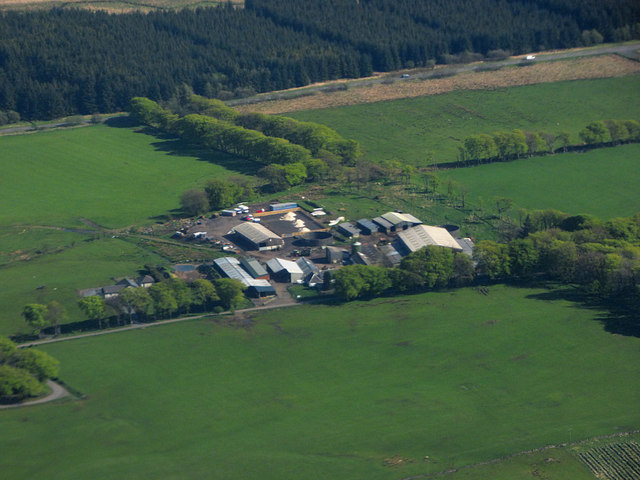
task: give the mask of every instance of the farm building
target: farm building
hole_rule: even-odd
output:
[[[269,208],[270,208],[271,211],[277,211],[294,209],[298,207],[297,203],[291,202],[287,202],[289,203],[281,203],[271,204]]]
[[[139,286],[144,288],[148,288],[155,283],[155,279],[152,276],[148,275],[144,275],[146,276],[139,277],[136,281]]]
[[[331,246],[327,246],[325,249],[327,263],[334,264],[342,264],[344,257],[345,250],[335,247]]]
[[[360,251],[356,251],[351,254],[351,259],[354,264],[365,265],[373,265],[374,263],[369,257],[369,256],[364,253]]]
[[[257,297],[276,295],[275,289],[267,280],[261,279],[255,279],[246,271],[242,268],[239,261],[234,257],[224,257],[213,260],[216,268],[224,277],[239,280],[247,287],[247,295]]]
[[[81,290],[78,292],[79,296],[83,298],[89,296],[99,296],[108,299],[117,297],[124,288],[138,288],[140,287],[147,288],[155,283],[154,277],[147,275],[134,280],[129,278],[122,278],[114,284],[101,287],[98,287]]]
[[[284,244],[284,240],[280,237],[262,225],[254,223],[244,223],[234,227],[235,233],[239,235],[242,240],[257,250],[263,251],[266,250],[273,250],[281,248]]]
[[[422,224],[422,221],[410,214],[395,212],[389,212],[382,215],[381,218],[387,222],[391,224],[390,231],[398,231],[405,230],[414,226]]]
[[[253,278],[260,279],[269,279],[269,275],[265,268],[255,259],[251,257],[242,257],[239,261],[242,266]]]
[[[471,257],[472,255],[475,244],[471,238],[456,238],[457,243],[459,244],[462,249],[463,253]]]
[[[371,221],[372,220],[365,219],[361,219],[356,222],[356,226],[361,230],[362,234],[367,235],[378,232],[378,226]]]
[[[398,237],[403,246],[410,252],[414,252],[426,246],[438,246],[448,248],[457,251],[463,250],[456,240],[452,237],[446,229],[440,227],[423,225],[419,225],[408,229],[399,233]]]
[[[360,232],[353,224],[349,222],[341,223],[337,228],[338,232],[345,236],[349,238],[356,238],[360,236]]]
[[[372,219],[373,223],[378,226],[378,230],[381,232],[386,233],[391,232],[393,228],[393,224],[382,217],[380,216],[381,217],[376,217]]]
[[[391,265],[395,266],[399,264],[402,260],[402,256],[393,245],[389,244],[381,247],[382,253],[386,259]]]
[[[295,262],[277,258],[267,261],[267,268],[273,278],[277,281],[285,283],[298,283],[302,282],[304,274],[299,265]]]
[[[303,273],[303,280],[305,284],[308,284],[310,279],[315,275],[319,273],[318,267],[311,261],[304,257],[300,257],[295,263],[299,266]]]
[[[324,284],[324,276],[322,273],[318,272],[316,273],[315,273],[305,281],[306,285],[309,287],[322,287]]]

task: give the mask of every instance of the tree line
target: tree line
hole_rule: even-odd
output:
[[[334,79],[368,76],[373,72],[432,65],[466,57],[493,56],[497,52],[521,53],[534,50],[561,48],[640,38],[640,7],[635,0],[598,1],[594,0],[458,0],[454,2],[435,2],[428,0],[307,0],[246,0],[244,10],[226,6],[189,10],[118,14],[69,8],[25,12],[9,11],[0,13],[0,109],[8,120],[16,120],[14,112],[27,121],[79,114],[107,113],[126,110],[131,97],[142,96],[158,101],[168,101],[185,85],[204,96],[227,99]]]
[[[109,327],[111,319],[116,319],[118,324],[133,323],[134,319],[138,321],[154,321],[194,312],[219,312],[236,308],[243,299],[244,284],[235,279],[217,278],[211,281],[207,279],[199,279],[189,282],[176,278],[161,280],[148,288],[140,287],[128,287],[121,290],[117,296],[107,299],[96,295],[84,297],[78,301],[78,306],[88,320],[94,323],[99,328]],[[59,334],[59,322],[53,323],[49,312],[51,305],[29,304],[23,308],[23,318],[32,329],[33,335],[41,335],[46,328],[55,334]]]
[[[594,121],[585,126],[579,133],[582,143],[578,144],[572,142],[571,136],[566,132],[556,134],[545,132],[531,132],[518,129],[510,131],[501,131],[490,134],[475,134],[464,139],[459,155],[460,161],[482,163],[487,162],[512,160],[528,156],[552,154],[560,150],[566,152],[569,148],[580,147],[597,147],[635,142],[640,142],[640,122],[633,120],[610,120]]]
[[[181,116],[149,99],[140,97],[132,99],[130,108],[131,116],[139,122],[178,136],[188,142],[242,157],[265,166],[256,173],[268,182],[275,192],[307,181],[326,177],[333,168],[354,165],[361,155],[359,144],[352,140],[343,139],[338,133],[326,126],[310,122],[302,122],[287,117],[256,114],[239,115],[220,101],[195,95],[191,95],[178,105]],[[219,200],[230,196],[208,193],[209,206],[214,209],[222,208],[231,204]],[[227,191],[234,189],[233,182],[227,182]],[[214,182],[218,187],[223,183]]]
[[[19,349],[11,340],[0,336],[0,403],[14,403],[29,397],[38,396],[45,392],[44,382],[51,378],[57,378],[59,371],[59,362],[47,353],[33,349]]]
[[[474,279],[474,266],[471,258],[466,255],[447,248],[432,246],[428,246],[404,257],[398,267],[391,269],[379,266],[352,265],[341,268],[333,275],[335,282],[335,292],[338,297],[347,301],[359,298],[368,298],[380,295],[386,292],[407,292],[452,286],[461,286],[469,284]]]
[[[604,222],[590,215],[569,215],[556,210],[531,211],[525,218],[515,238],[505,243],[486,240],[478,242],[473,251],[473,261],[467,256],[445,248],[432,246],[426,247],[405,257],[397,268],[389,269],[381,267],[356,265],[342,268],[334,274],[336,294],[344,300],[372,297],[377,295],[465,285],[480,279],[498,280],[502,281],[543,279],[574,285],[584,292],[633,311],[640,306],[640,213],[631,217],[614,219]]]

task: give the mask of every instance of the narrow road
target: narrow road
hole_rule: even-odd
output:
[[[124,327],[66,337],[48,339],[19,344],[17,348],[24,348],[47,344],[73,340],[77,339],[111,334],[169,324],[176,323],[203,318],[207,317],[231,315],[231,312],[223,312],[218,314],[212,313],[158,321],[151,323],[138,323]],[[313,303],[313,300],[302,302],[296,302],[292,299],[288,299],[279,297],[274,302],[266,305],[237,310],[233,313],[243,313],[302,305],[306,303]]]
[[[0,409],[5,409],[36,405],[45,403],[60,399],[71,395],[65,388],[51,380],[47,380],[47,386],[51,389],[51,393],[44,397],[16,404],[0,405]]]

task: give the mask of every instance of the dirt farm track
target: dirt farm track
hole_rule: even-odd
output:
[[[294,98],[260,101],[258,96],[249,103],[234,105],[235,109],[241,112],[256,112],[275,114],[297,111],[335,107],[447,93],[456,90],[479,90],[584,79],[617,77],[640,73],[640,56],[637,52],[640,46],[620,47],[622,55],[611,53],[597,55],[594,50],[591,56],[584,56],[584,51],[554,53],[533,62],[518,66],[519,59],[506,64],[502,68],[483,70],[486,65],[481,63],[453,68],[458,73],[442,78],[423,78],[432,75],[417,71],[408,78],[401,79],[399,75],[391,76],[387,74],[383,77],[373,77],[367,81],[360,80],[330,82],[331,85],[345,83],[349,88],[336,91],[322,91],[327,84],[317,85],[318,89],[311,94]]]

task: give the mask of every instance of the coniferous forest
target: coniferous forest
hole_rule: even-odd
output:
[[[374,71],[387,71],[446,62],[454,55],[468,51],[485,55],[497,50],[518,53],[640,38],[640,3],[635,0],[466,0],[444,1],[421,0],[246,0],[244,10],[229,6],[192,10],[119,14],[70,9],[0,13],[0,113],[17,112],[25,120],[45,119],[74,114],[105,113],[127,109],[132,96],[142,96],[159,101],[169,100],[184,84],[200,95],[224,99],[344,77],[352,78],[369,75]]]

